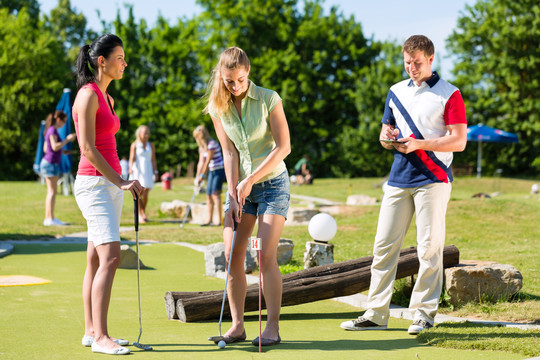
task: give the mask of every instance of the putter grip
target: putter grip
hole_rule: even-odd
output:
[[[134,203],[134,219],[135,231],[138,231],[139,226],[139,222],[138,203],[138,198],[137,194],[135,194]]]
[[[233,230],[236,231],[238,226],[238,224],[234,218],[234,215],[233,218]]]

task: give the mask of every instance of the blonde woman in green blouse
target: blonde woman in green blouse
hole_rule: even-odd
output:
[[[279,344],[281,340],[279,333],[279,321],[282,293],[282,282],[276,256],[278,243],[281,236],[289,205],[290,193],[287,169],[283,160],[290,152],[290,139],[288,126],[280,97],[276,92],[258,86],[249,80],[250,62],[245,52],[236,46],[223,51],[213,72],[207,91],[208,103],[203,112],[210,114],[222,148],[228,188],[223,233],[227,261],[231,261],[227,293],[232,315],[232,325],[225,335],[225,343],[244,341],[246,337],[244,325],[244,307],[247,284],[244,269],[245,250],[255,225],[258,220],[258,237],[262,239],[262,246],[260,270],[262,274],[263,292],[267,309],[267,322],[260,338],[253,339],[252,344],[266,346]],[[238,224],[234,250],[230,255],[233,230],[233,218]]]

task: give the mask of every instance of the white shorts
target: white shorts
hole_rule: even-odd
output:
[[[119,230],[123,203],[123,190],[120,189],[103,176],[85,176],[77,175],[74,185],[74,193],[76,201],[87,223],[88,241],[93,242],[95,247],[102,244],[111,242],[120,241],[120,234]]]

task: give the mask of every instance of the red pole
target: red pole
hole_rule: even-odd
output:
[[[258,254],[259,272],[259,353],[263,352],[262,351],[261,346],[262,341],[261,332],[261,320],[262,322],[261,310],[262,305],[261,298],[261,263],[260,250],[258,250]]]

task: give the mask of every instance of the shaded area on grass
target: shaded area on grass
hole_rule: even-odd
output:
[[[64,253],[86,251],[87,243],[69,244],[62,244],[52,243],[50,244],[40,244],[37,246],[33,244],[15,244],[13,254],[28,255],[41,254]]]
[[[515,328],[499,326],[479,324],[467,322],[461,323],[442,323],[431,329],[420,333],[417,338],[421,342],[431,345],[447,348],[475,350],[483,350],[504,351],[518,353],[528,356],[540,356],[540,330],[522,330]]]
[[[56,237],[56,233],[54,234],[33,234],[13,233],[0,233],[0,242],[2,241],[13,240],[46,240],[55,239]]]

